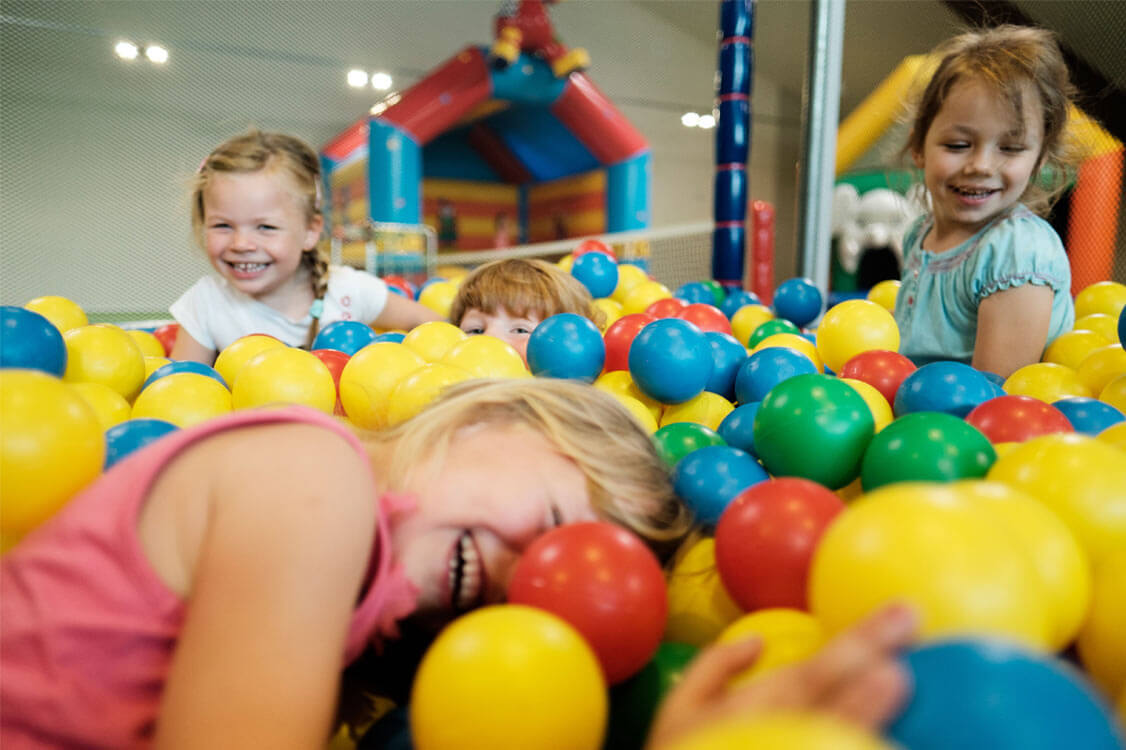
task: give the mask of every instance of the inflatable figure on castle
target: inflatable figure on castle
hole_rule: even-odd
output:
[[[569,50],[555,38],[553,26],[545,6],[558,0],[505,0],[496,17],[495,40],[490,51],[490,61],[494,68],[502,70],[514,62],[522,51],[540,56],[547,61],[555,77],[562,78],[573,71],[585,69],[591,63],[586,49],[578,48]]]

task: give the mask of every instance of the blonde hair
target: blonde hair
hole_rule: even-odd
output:
[[[982,81],[993,87],[1009,104],[1023,129],[1023,95],[1029,86],[1036,92],[1042,109],[1043,142],[1036,170],[1021,198],[1031,209],[1044,213],[1069,183],[1071,169],[1077,164],[1077,154],[1069,139],[1065,137],[1070,108],[1075,92],[1055,34],[1045,29],[1007,25],[994,28],[968,31],[942,43],[931,53],[940,61],[914,109],[911,130],[905,150],[914,153],[922,153],[927,133],[955,83],[965,79]],[[1050,174],[1044,171],[1044,166],[1052,167]]]
[[[629,528],[647,541],[663,562],[692,527],[691,514],[673,492],[667,468],[659,458],[648,435],[613,397],[589,385],[560,379],[537,378],[513,380],[472,380],[450,386],[442,396],[413,418],[383,432],[366,436],[370,452],[385,454],[389,487],[395,489],[407,486],[425,458],[433,457],[440,461],[461,428],[483,424],[520,424],[541,432],[562,455],[574,461],[586,476],[592,504],[599,515]]]
[[[204,195],[213,175],[221,173],[252,173],[264,170],[276,170],[288,176],[298,191],[297,196],[302,205],[307,223],[322,215],[320,162],[317,153],[302,140],[289,135],[252,129],[247,133],[230,138],[213,150],[201,164],[192,183],[191,204],[191,217],[194,236],[200,245],[204,245]],[[301,263],[309,272],[315,301],[322,301],[327,291],[328,277],[328,253],[321,242],[303,251]],[[315,311],[305,345],[306,349],[310,348],[319,328],[319,314]]]
[[[451,306],[449,318],[452,324],[459,325],[467,310],[477,309],[488,314],[495,314],[501,307],[516,316],[536,315],[543,319],[555,314],[572,313],[582,315],[601,327],[605,315],[594,306],[592,298],[585,286],[571,275],[554,265],[541,260],[512,258],[489,262],[472,271],[463,281]]]

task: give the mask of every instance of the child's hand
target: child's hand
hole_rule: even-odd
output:
[[[753,639],[712,646],[702,652],[661,706],[651,730],[647,750],[658,750],[684,734],[725,719],[774,711],[812,711],[827,713],[867,727],[877,727],[889,720],[907,693],[906,676],[895,660],[896,652],[913,639],[918,622],[913,612],[904,606],[893,606],[883,609],[839,636],[806,662],[779,669],[734,689],[728,686],[733,677],[751,665],[761,652],[761,640]]]

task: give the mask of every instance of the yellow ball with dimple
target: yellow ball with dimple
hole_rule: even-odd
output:
[[[317,357],[309,352],[297,348],[284,347],[269,349],[260,353],[245,363],[238,373],[231,389],[232,405],[233,409],[243,409],[272,404],[297,404],[317,409],[329,415],[333,414],[336,401],[336,388],[334,379],[327,366]]]
[[[1012,373],[1004,383],[1003,388],[1008,395],[1021,395],[1036,398],[1050,404],[1061,399],[1071,397],[1091,397],[1092,393],[1074,369],[1057,363],[1042,362],[1024,366]]]
[[[1079,379],[1095,394],[1100,394],[1102,390],[1110,381],[1119,376],[1126,373],[1126,349],[1116,343],[1092,350],[1082,361],[1076,370]]]
[[[427,362],[439,362],[452,349],[454,345],[466,339],[467,335],[456,326],[444,321],[432,321],[421,324],[407,333],[401,343],[416,353]]]
[[[82,396],[97,416],[103,431],[130,418],[131,414],[131,406],[120,394],[106,386],[99,383],[74,383],[69,386]]]
[[[756,304],[749,304],[738,309],[731,319],[733,335],[742,345],[747,346],[751,336],[758,327],[774,317],[770,309],[762,305]]]
[[[870,289],[866,297],[870,301],[876,303],[890,312],[894,313],[896,300],[901,284],[900,280],[890,279],[879,282]]]
[[[594,307],[603,313],[604,319],[599,329],[604,332],[608,326],[620,318],[623,314],[621,304],[612,298],[601,298],[593,301]]]
[[[1075,296],[1075,313],[1077,318],[1098,313],[1109,315],[1117,320],[1121,310],[1126,304],[1126,285],[1112,281],[1101,281],[1087,286]]]
[[[532,376],[519,353],[510,345],[501,339],[486,335],[474,335],[454,344],[440,361],[464,370],[474,377],[483,378],[525,378]]]
[[[159,357],[147,356],[143,358],[144,366],[144,380],[147,380],[150,375],[158,369],[166,364],[170,364],[172,360],[166,357],[161,356]]]
[[[157,338],[150,332],[138,329],[129,329],[126,332],[137,344],[144,357],[165,357],[165,352],[163,346]]]
[[[438,362],[427,364],[404,377],[391,391],[387,412],[387,421],[389,425],[395,425],[416,415],[441,394],[448,386],[474,378],[469,372],[449,364]]]
[[[867,382],[849,378],[841,378],[841,380],[849,385],[861,395],[872,413],[877,433],[893,421],[894,414],[891,406],[879,390]]]
[[[459,282],[442,280],[428,283],[419,295],[418,302],[443,317],[448,317],[453,302],[458,292]]]
[[[659,423],[662,415],[663,405],[659,402],[640,391],[628,370],[617,370],[604,373],[597,378],[593,386],[614,395],[623,395],[639,401],[651,415],[654,422]]]
[[[744,614],[727,592],[721,581],[715,559],[715,543],[713,537],[701,537],[678,553],[668,577],[667,591],[668,599],[668,613],[663,640],[684,643],[701,647],[713,641],[730,624]]]
[[[672,293],[665,285],[653,280],[646,280],[634,286],[622,299],[622,308],[623,314],[643,313],[650,305],[658,300],[671,297]]]
[[[1098,395],[1099,400],[1111,405],[1126,414],[1126,373],[1115,377],[1105,385]]]
[[[79,305],[65,297],[49,295],[35,298],[28,302],[24,307],[40,314],[47,318],[62,333],[89,324],[87,315]]]
[[[646,432],[649,434],[655,433],[658,428],[658,423],[647,406],[637,399],[619,392],[612,392],[609,394],[625,407]]]
[[[618,269],[619,275],[617,284],[610,298],[621,304],[632,289],[642,283],[650,279],[644,270],[638,266],[628,263],[620,263]]]
[[[1117,326],[1117,318],[1111,316],[1104,313],[1093,313],[1077,319],[1072,330],[1085,330],[1092,331],[1101,335],[1112,343],[1119,342]]]
[[[660,421],[660,426],[682,422],[691,422],[704,425],[715,431],[726,417],[734,410],[734,405],[722,396],[705,390],[688,401],[678,404],[670,405],[665,408]]]
[[[1086,330],[1074,330],[1058,336],[1045,350],[1042,361],[1060,364],[1073,369],[1077,369],[1082,361],[1093,351],[1106,346],[1112,343],[1098,333]]]
[[[135,341],[124,331],[116,326],[97,324],[74,328],[63,334],[67,350],[67,366],[63,379],[70,383],[93,382],[105,385],[118,393],[128,401],[132,401],[140,391],[145,378],[144,356]]]
[[[376,342],[361,349],[350,358],[341,372],[339,389],[341,403],[346,414],[355,425],[367,429],[379,429],[387,426],[387,411],[390,395],[396,384],[407,375],[425,365],[425,360],[408,347],[396,342]]]
[[[751,350],[751,354],[772,347],[786,347],[797,351],[807,357],[814,365],[818,372],[824,372],[824,367],[816,346],[802,335],[790,333],[777,333],[766,337]]]
[[[272,336],[261,334],[251,334],[238,339],[219,352],[214,364],[214,368],[224,379],[228,386],[232,387],[237,378],[238,373],[246,363],[262,352],[272,349],[286,347],[285,343]]]
[[[801,610],[777,607],[762,609],[741,617],[723,630],[717,639],[718,643],[728,643],[756,636],[762,639],[762,649],[759,656],[751,666],[732,679],[734,684],[743,683],[781,667],[805,660],[819,650],[826,640],[824,628],[812,615]]]
[[[132,418],[152,418],[164,420],[184,429],[230,412],[232,408],[230,391],[213,377],[191,372],[173,373],[155,381],[142,391],[133,405]]]

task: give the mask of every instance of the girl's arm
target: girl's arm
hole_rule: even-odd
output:
[[[200,362],[211,366],[216,358],[216,351],[197,342],[184,328],[180,327],[177,333],[177,338],[169,356],[173,361],[188,360]]]
[[[187,572],[187,614],[167,679],[156,735],[157,748],[308,748],[325,746],[331,729],[348,627],[372,550],[376,518],[374,485],[368,463],[341,437],[318,427],[298,423],[248,428],[209,439],[174,462],[175,473],[156,490],[173,494],[197,483],[189,477],[206,476],[207,521],[197,544],[186,545],[182,555]]]
[[[440,320],[444,318],[426,306],[395,293],[388,292],[385,305],[379,316],[373,322],[373,327],[388,330],[401,330],[408,331],[425,322]]]
[[[981,302],[978,309],[977,330],[972,366],[980,370],[992,372],[1006,378],[1021,367],[1041,361],[1050,326],[1054,291],[1048,286],[1026,284],[1021,286],[994,293]]]

